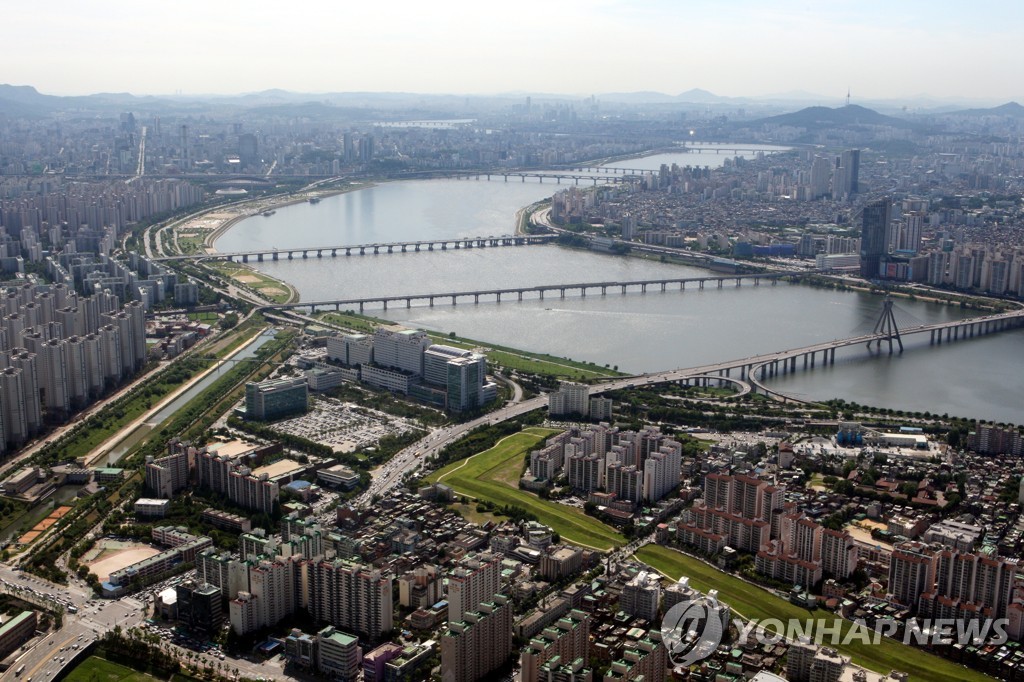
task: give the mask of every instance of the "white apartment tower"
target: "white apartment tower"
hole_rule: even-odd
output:
[[[500,591],[501,556],[486,552],[464,557],[448,575],[448,620],[450,624],[462,621],[465,614],[476,609],[479,604],[489,600]]]

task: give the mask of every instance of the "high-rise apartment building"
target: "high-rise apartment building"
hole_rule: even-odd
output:
[[[343,560],[330,560],[322,559],[313,563],[310,569],[309,611],[316,619],[342,629],[365,636],[368,640],[376,640],[393,628],[393,616],[392,577],[388,572]]]
[[[175,493],[187,487],[189,483],[191,464],[190,449],[194,454],[194,448],[175,439],[168,443],[169,454],[161,458],[147,457],[145,468],[145,479],[146,487],[155,498],[168,499],[173,497]]]
[[[550,678],[544,674],[541,669],[550,661],[557,661],[561,664],[567,664],[581,658],[589,666],[590,655],[589,648],[589,633],[590,615],[583,611],[573,609],[566,615],[547,627],[539,634],[533,637],[520,653],[521,682],[539,682]],[[581,679],[583,675],[577,675],[574,679]]]
[[[581,383],[562,381],[559,386],[559,390],[549,393],[549,414],[553,416],[575,414],[585,417],[589,416],[589,386]]]
[[[476,682],[506,662],[512,651],[512,605],[504,595],[495,594],[487,601],[478,605],[474,610],[464,613],[459,621],[449,623],[449,629],[441,636],[441,679],[445,682]]]
[[[619,610],[631,616],[642,618],[653,623],[656,621],[662,592],[660,576],[656,573],[645,571],[641,571],[624,585],[620,598]]]
[[[465,613],[475,610],[480,603],[490,600],[492,596],[500,591],[501,559],[499,555],[486,552],[464,557],[455,568],[450,571],[448,578],[448,623],[461,622]]]

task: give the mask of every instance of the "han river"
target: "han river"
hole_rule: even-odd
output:
[[[715,288],[640,292],[557,296],[473,303],[463,298],[458,305],[417,303],[411,307],[367,308],[365,312],[406,325],[534,351],[619,367],[621,371],[644,372],[704,364],[811,344],[870,331],[882,305],[880,296],[786,284],[736,287]],[[518,210],[571,184],[493,176],[491,180],[429,180],[386,183],[323,199],[319,204],[296,204],[239,222],[215,243],[219,251],[235,251],[511,234]],[[1024,330],[1019,330],[929,348],[927,334],[905,340],[906,352],[896,356],[869,354],[862,346],[837,352],[836,365],[774,378],[770,386],[794,397],[821,400],[837,397],[867,405],[1015,423],[1024,422],[1024,386],[1019,377],[1024,348]],[[250,265],[296,286],[303,301],[581,282],[704,276],[707,270],[547,245],[344,257],[255,263]],[[978,313],[919,301],[896,299],[897,315],[922,324],[960,318]],[[609,165],[656,170],[660,164],[719,165],[727,155],[692,154],[655,155]]]

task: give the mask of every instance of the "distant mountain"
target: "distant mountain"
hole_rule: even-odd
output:
[[[613,102],[639,104],[659,104],[680,103],[703,104],[713,104],[742,102],[746,98],[733,98],[716,95],[706,90],[695,88],[676,95],[670,95],[665,93],[650,91],[604,93],[597,95],[598,99],[608,102]]]
[[[883,125],[902,128],[912,128],[916,125],[906,120],[885,115],[858,105],[849,105],[835,108],[818,106],[805,108],[798,111],[753,121],[750,125],[762,124],[777,125],[784,125],[814,129],[823,128],[849,127],[867,125]]]
[[[978,108],[947,112],[947,115],[962,116],[1006,116],[1016,118],[1024,118],[1024,107],[1015,101],[1011,101],[1002,105],[990,108]]]
[[[61,98],[40,94],[33,86],[17,86],[6,84],[0,84],[0,114],[15,117],[35,117],[44,116],[58,106]]]

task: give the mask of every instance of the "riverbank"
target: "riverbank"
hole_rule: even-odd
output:
[[[311,190],[304,188],[297,193],[291,193],[275,197],[262,197],[251,199],[251,207],[248,202],[236,206],[228,212],[237,212],[234,216],[216,228],[205,237],[203,247],[210,253],[216,253],[215,242],[235,225],[244,220],[258,216],[266,211],[275,210],[289,206],[308,202],[312,198],[323,199],[375,186],[378,183],[372,182],[354,183],[350,182],[348,186],[321,190]],[[188,229],[189,224],[185,223],[175,229]]]
[[[480,352],[487,356],[489,363],[514,371],[576,381],[602,379],[626,375],[618,370],[600,366],[594,363],[581,362],[546,354],[532,353],[518,349],[478,341],[451,334],[446,335],[434,332],[427,332],[433,342]],[[347,330],[372,334],[378,327],[397,324],[390,320],[349,312],[325,312],[317,315],[316,320]]]
[[[85,466],[92,466],[101,459],[108,456],[113,449],[127,441],[144,425],[166,407],[213,372],[217,371],[237,354],[259,339],[266,329],[261,328],[223,358],[196,375],[160,400],[157,404],[105,441],[101,443],[85,457]],[[150,431],[154,430],[160,424],[156,424]]]

